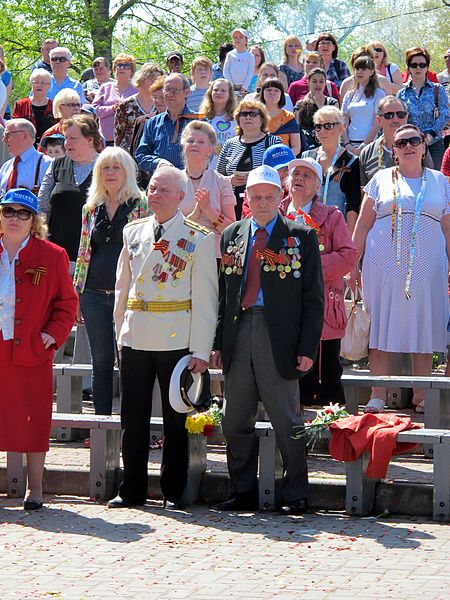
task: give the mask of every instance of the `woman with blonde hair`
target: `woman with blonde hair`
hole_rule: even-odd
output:
[[[56,133],[62,133],[62,129],[65,121],[75,115],[80,113],[81,109],[81,102],[78,94],[74,89],[66,88],[57,93],[53,101],[53,113],[54,119],[59,121],[42,133],[41,139],[52,135]],[[39,147],[40,152],[45,150],[43,148]]]
[[[113,69],[115,80],[102,84],[96,94],[92,103],[99,121],[99,129],[101,134],[105,139],[108,146],[113,145],[114,141],[114,122],[115,106],[125,99],[135,94],[138,90],[131,84],[131,80],[136,71],[136,60],[134,56],[122,53],[116,56],[113,62]]]
[[[373,54],[377,73],[382,76],[386,77],[391,86],[390,93],[395,95],[399,90],[403,88],[403,83],[400,69],[397,64],[389,62],[387,49],[383,43],[379,41],[373,41],[368,44],[368,48],[370,48]]]
[[[262,165],[263,156],[266,149],[270,146],[281,143],[281,139],[277,136],[268,133],[268,115],[264,104],[256,100],[245,97],[239,104],[235,111],[234,116],[237,124],[236,135],[225,142],[219,156],[217,167],[219,173],[228,177],[232,183],[236,200],[235,212],[237,220],[241,219],[243,199],[248,173],[253,169]]]
[[[40,142],[41,137],[44,132],[55,124],[55,119],[53,115],[52,102],[47,96],[51,83],[52,79],[50,74],[45,68],[34,69],[30,77],[31,91],[31,95],[20,99],[14,104],[12,118],[24,118],[30,121],[36,127],[36,143]]]
[[[256,88],[259,76],[259,69],[261,65],[265,63],[265,55],[264,51],[262,47],[258,45],[255,45],[250,47],[249,51],[253,56],[255,60],[254,74],[250,83],[248,92],[253,93]]]
[[[205,122],[194,120],[188,124],[181,134],[181,145],[185,162],[186,188],[185,196],[180,206],[180,210],[191,219],[214,232],[216,239],[216,258],[221,258],[220,245],[221,232],[230,224],[235,221],[235,213],[234,208],[236,201],[230,180],[210,167],[210,160],[217,143],[216,135],[212,126]]]
[[[43,507],[43,475],[46,452],[48,452],[53,398],[53,382],[52,365],[55,348],[62,346],[73,325],[77,301],[69,275],[67,254],[64,250],[46,241],[45,220],[38,213],[37,197],[27,189],[10,189],[0,202],[0,283],[2,306],[0,324],[0,378],[1,382],[0,405],[0,451],[27,453],[27,490],[23,505],[25,510],[37,510]]]
[[[229,139],[235,135],[235,131],[236,123],[234,119],[234,112],[236,104],[234,91],[232,84],[223,78],[220,78],[213,81],[206,92],[199,110],[200,114],[204,115],[207,122],[211,125],[215,132],[217,140],[217,143],[215,151],[211,158],[210,168],[214,169],[217,165],[218,155],[224,143]]]
[[[302,58],[302,50],[303,50],[301,42],[296,35],[290,35],[285,38],[283,45],[283,50],[284,60],[279,66],[280,71],[286,76],[287,81],[287,85],[284,90],[287,91],[289,87],[293,82],[301,79],[304,74],[304,68]]]
[[[113,317],[114,295],[117,262],[123,245],[122,238],[124,226],[130,221],[150,215],[145,194],[138,188],[136,165],[131,156],[121,147],[105,148],[96,161],[86,203],[83,207],[81,235],[74,277],[74,285],[80,301],[76,320],[80,324],[84,321],[91,351],[93,368],[92,376],[93,401],[96,414],[110,415],[112,408],[112,393],[115,350]]]
[[[137,119],[142,116],[151,114],[155,114],[154,107],[154,103],[152,98],[151,85],[155,82],[157,78],[163,75],[163,70],[156,64],[146,63],[136,72],[130,83],[139,91],[137,93],[124,100],[114,107],[115,112],[114,123],[115,130],[114,137],[114,145],[122,147],[129,152],[130,150],[134,127]]]

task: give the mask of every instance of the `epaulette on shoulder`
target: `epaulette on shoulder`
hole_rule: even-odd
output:
[[[149,220],[150,220],[151,217],[143,217],[145,218],[136,219],[127,223],[125,226],[125,228],[140,224]]]
[[[185,217],[184,221],[187,226],[206,235],[208,235],[211,231],[205,227]]]

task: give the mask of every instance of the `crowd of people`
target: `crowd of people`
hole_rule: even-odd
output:
[[[0,375],[3,385],[0,401],[0,450],[27,453],[28,487],[23,506],[28,510],[42,508],[42,476],[51,428],[53,351],[62,348],[74,322],[87,333],[92,360],[92,398],[96,415],[112,413],[113,375],[116,360],[120,364],[124,478],[111,508],[141,505],[146,501],[152,391],[157,378],[161,391],[164,427],[161,485],[165,507],[184,507],[188,456],[186,413],[175,410],[170,400],[174,373],[181,360],[192,378],[202,377],[209,367],[223,369],[225,375],[223,428],[233,495],[218,507],[224,511],[256,508],[257,442],[254,430],[259,400],[263,403],[274,428],[285,469],[283,514],[301,514],[308,509],[305,440],[293,438],[294,428],[304,424],[300,406],[344,401],[340,348],[347,321],[344,299],[346,287],[360,290],[370,314],[369,367],[373,375],[391,375],[394,353],[410,353],[414,375],[430,375],[433,352],[446,352],[449,308],[448,253],[450,246],[450,48],[444,53],[445,68],[437,74],[430,70],[431,57],[426,48],[412,47],[405,52],[405,70],[390,62],[385,44],[376,40],[354,50],[347,66],[331,32],[309,37],[304,48],[295,34],[284,39],[281,65],[267,61],[262,45],[248,46],[249,32],[239,27],[219,49],[218,62],[198,55],[188,69],[181,51],[168,52],[165,65],[148,63],[138,66],[135,56],[121,52],[113,61],[97,56],[79,81],[69,75],[73,53],[54,39],[45,39],[30,76],[30,94],[8,107],[13,81],[1,54],[0,113]],[[365,412],[384,412],[386,388],[373,388]],[[424,412],[423,390],[416,389],[412,400],[416,411]]]

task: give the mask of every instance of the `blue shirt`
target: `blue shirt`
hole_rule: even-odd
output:
[[[47,63],[41,59],[40,59],[32,66],[30,74],[36,69],[41,68],[39,69],[43,69],[47,70],[52,76],[52,69],[51,64]]]
[[[173,121],[168,111],[165,111],[152,117],[146,122],[140,143],[135,153],[135,158],[141,170],[146,172],[152,175],[161,159],[168,161],[176,167],[180,169],[184,169],[180,140],[182,131],[192,119],[181,117],[179,119],[179,128],[176,141],[172,142],[176,126],[176,121]],[[191,111],[185,106],[181,114],[196,115]]]
[[[211,81],[215,81],[215,80],[220,78],[224,78],[223,70],[220,65],[220,63],[214,63],[212,67],[212,76]]]
[[[449,117],[448,99],[445,90],[442,85],[431,82],[426,80],[418,96],[411,82],[397,93],[397,97],[402,100],[407,104],[409,112],[408,123],[413,124],[420,128],[424,134],[431,134],[437,141],[441,135],[443,127],[446,123]],[[436,85],[438,86],[438,100],[439,116],[434,120],[435,100],[434,90]]]
[[[37,166],[40,155],[42,156],[36,185],[40,186],[43,180],[45,174],[49,166],[52,162],[52,158],[46,155],[42,155],[32,146],[20,155],[21,159],[17,166],[18,177],[17,178],[17,187],[24,187],[30,190],[34,187]],[[2,165],[0,169],[0,191],[2,195],[6,192],[6,188],[9,176],[13,168],[14,157]]]
[[[52,78],[52,82],[49,90],[46,96],[53,101],[57,93],[63,89],[72,89],[76,91],[79,95],[81,104],[87,103],[86,101],[81,83],[77,80],[73,79],[67,75],[61,84],[58,84],[53,75]]]
[[[247,252],[247,259],[254,244],[256,239],[256,231],[262,227],[257,224],[253,217],[250,221],[250,235],[248,247]],[[268,241],[272,233],[278,218],[278,212],[273,219],[269,222],[268,222],[264,228],[266,230],[267,234],[266,240]],[[263,291],[260,287],[257,300],[254,306],[264,307]],[[246,265],[244,276],[244,285],[246,280],[247,275],[248,263],[248,259]]]

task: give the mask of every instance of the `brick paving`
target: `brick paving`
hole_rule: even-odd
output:
[[[2,600],[56,599],[71,600],[103,599],[168,600],[278,599],[282,600],[351,598],[356,597],[366,600],[385,598],[400,598],[408,600],[443,600],[448,598],[450,539],[448,527],[424,519],[354,518],[337,513],[319,513],[298,517],[282,517],[275,514],[222,514],[206,507],[194,507],[188,511],[165,511],[157,501],[141,509],[109,510],[105,507],[80,498],[47,497],[45,509],[33,514],[25,514],[17,500],[0,498],[0,596]]]

